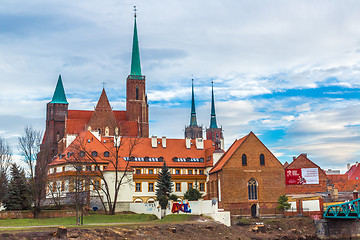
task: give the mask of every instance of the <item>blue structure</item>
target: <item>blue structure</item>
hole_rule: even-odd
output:
[[[324,213],[323,217],[329,219],[329,218],[340,219],[360,219],[360,198],[358,198],[358,199],[340,204],[332,205],[328,207]]]

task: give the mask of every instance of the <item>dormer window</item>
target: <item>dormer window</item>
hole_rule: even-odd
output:
[[[164,160],[164,158],[163,157],[159,157],[158,160],[159,162],[163,162]]]
[[[110,155],[108,151],[105,151],[104,153],[104,157],[109,157],[109,155]]]
[[[92,153],[92,157],[97,157],[98,155],[97,151],[93,151]]]

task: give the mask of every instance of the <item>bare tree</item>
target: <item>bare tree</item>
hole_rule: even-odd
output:
[[[131,138],[117,134],[113,139],[113,147],[109,149],[107,158],[99,155],[95,156],[88,147],[86,139],[81,139],[79,136],[69,147],[70,155],[65,157],[66,161],[74,166],[80,176],[88,182],[89,186],[93,186],[93,190],[99,198],[104,208],[106,214],[115,215],[117,200],[119,196],[121,186],[125,184],[132,184],[132,180],[128,178],[129,169],[131,169],[129,165],[130,161],[125,161],[125,166],[121,164],[122,158],[127,156],[130,160],[136,146],[140,140],[139,138]],[[108,179],[104,173],[110,169],[114,175],[114,179]],[[105,164],[107,169],[102,168]],[[121,154],[126,154],[125,156],[121,156]],[[101,183],[96,180],[100,179]],[[81,168],[85,165],[85,169]]]
[[[33,180],[35,176],[35,167],[36,163],[37,155],[40,151],[40,148],[42,136],[41,132],[36,130],[31,127],[28,126],[24,128],[25,134],[22,136],[18,138],[19,145],[19,149],[24,158],[24,162],[28,165],[30,172],[30,176],[31,180]]]
[[[10,164],[11,166],[12,153],[10,147],[7,143],[3,138],[0,138],[0,202],[2,202],[7,190],[7,186],[8,174],[7,174]]]

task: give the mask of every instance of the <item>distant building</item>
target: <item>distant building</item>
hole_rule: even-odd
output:
[[[328,175],[336,175],[341,174],[340,171],[341,170],[337,170],[327,169],[326,171],[325,169],[325,173]]]
[[[231,214],[236,214],[256,216],[267,214],[274,214],[276,209],[278,197],[285,194],[285,179],[283,166],[280,162],[260,140],[256,136],[252,131],[247,136],[235,141],[210,171],[208,186],[207,190],[209,199],[216,198],[219,200],[219,207],[231,211]]]
[[[313,194],[327,191],[327,176],[323,170],[317,165],[309,159],[307,158],[307,154],[303,153],[296,158],[294,157],[292,162],[285,168],[286,186],[286,195],[307,194]]]

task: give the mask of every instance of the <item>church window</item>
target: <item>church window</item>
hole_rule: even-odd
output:
[[[107,151],[104,152],[104,157],[109,157],[109,152]]]
[[[136,88],[136,100],[139,100],[139,89],[137,85]]]
[[[242,157],[242,166],[247,166],[247,158],[246,154],[243,154]]]
[[[265,166],[265,158],[264,154],[260,154],[260,164],[261,166]]]
[[[92,157],[97,157],[98,155],[97,151],[93,151],[92,153]]]
[[[251,200],[257,200],[258,198],[257,189],[258,185],[257,181],[253,178],[251,178],[248,182],[248,199]]]

